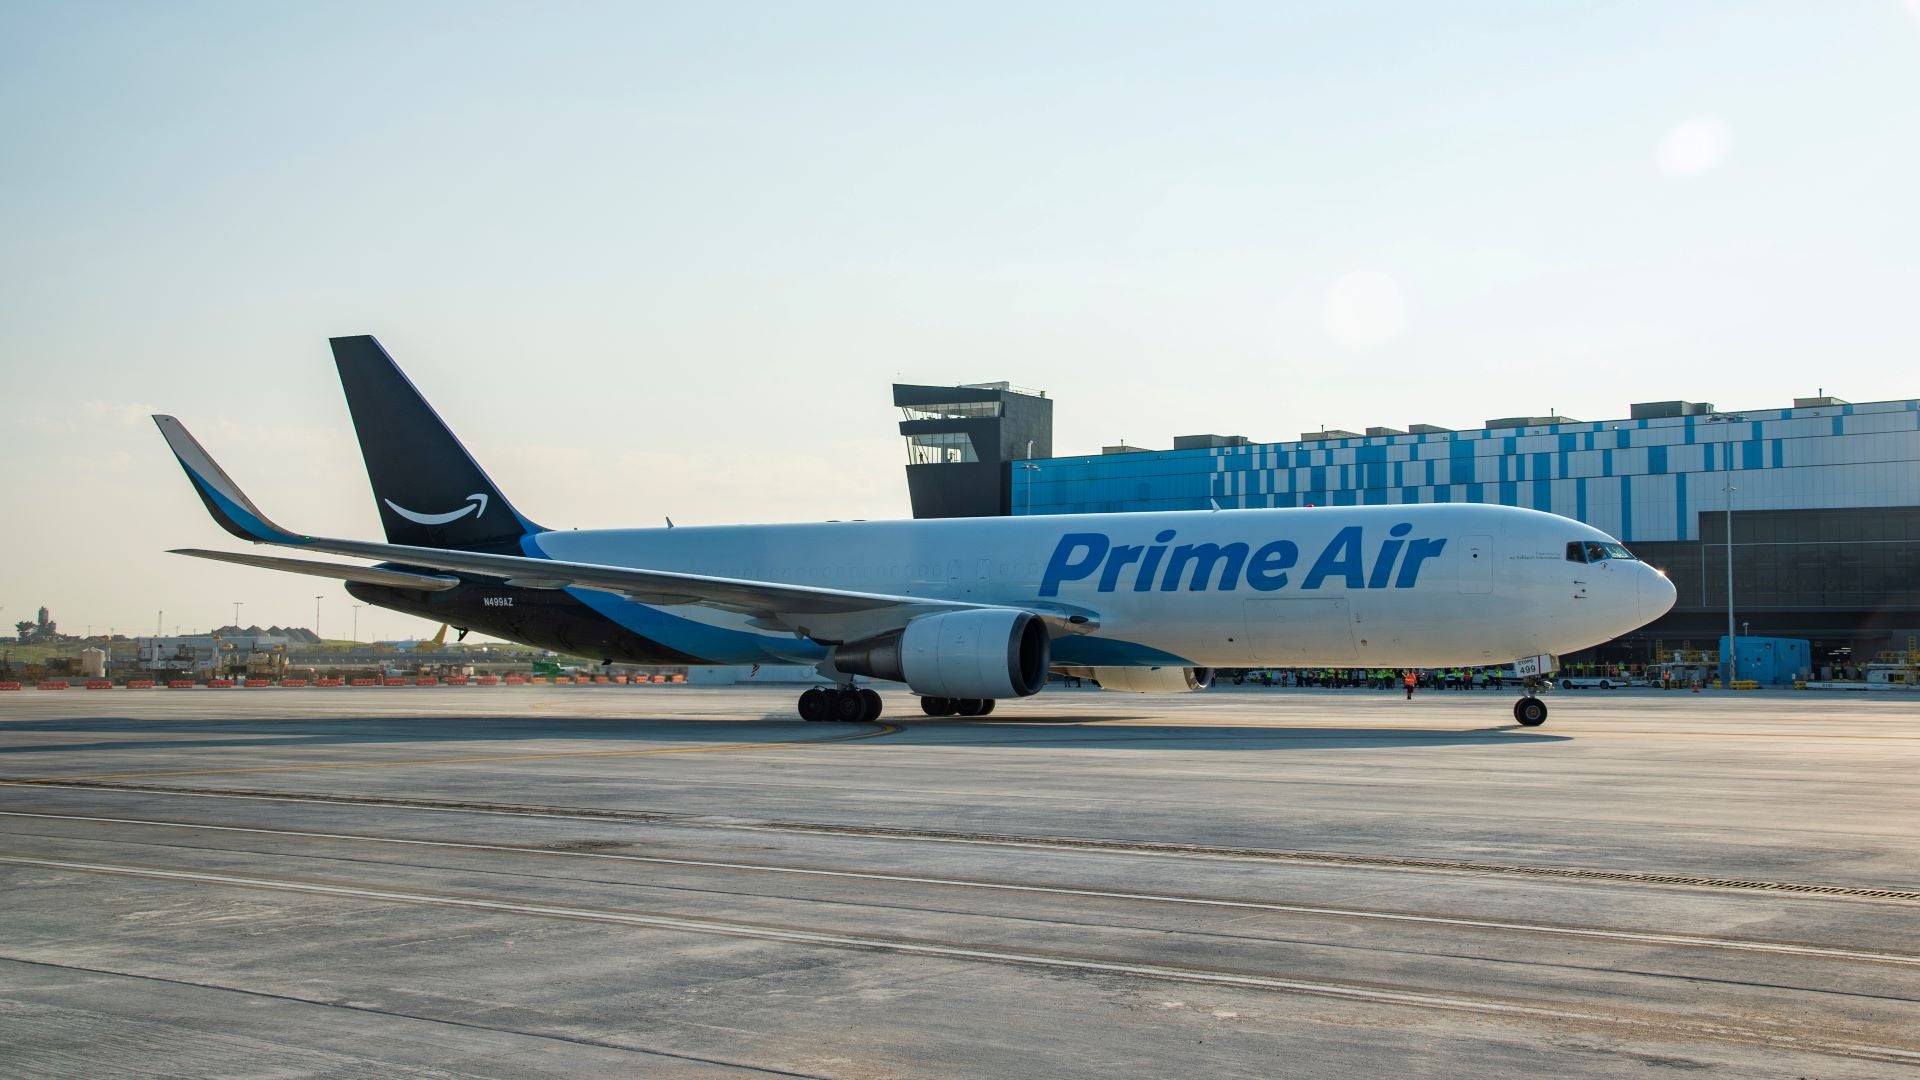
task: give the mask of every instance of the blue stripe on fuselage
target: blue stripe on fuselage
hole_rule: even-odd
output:
[[[717,664],[754,663],[815,663],[826,656],[826,648],[807,640],[786,636],[778,637],[705,624],[598,589],[571,587],[563,591],[598,614],[629,631],[680,652]],[[548,559],[552,558],[538,547],[538,534],[526,534],[521,541],[522,552],[531,558]],[[777,642],[780,652],[768,647]]]
[[[1123,640],[1082,635],[1069,635],[1052,639],[1052,663],[1083,666],[1144,667],[1193,666],[1193,661],[1151,647]]]

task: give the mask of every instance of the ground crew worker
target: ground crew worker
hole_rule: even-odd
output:
[[[1407,700],[1411,700],[1413,696],[1416,682],[1416,678],[1415,674],[1412,670],[1408,670],[1405,674],[1403,680]]]

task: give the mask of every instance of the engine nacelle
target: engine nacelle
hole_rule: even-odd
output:
[[[1031,696],[1046,684],[1050,657],[1050,637],[1042,620],[1029,612],[1012,609],[990,608],[932,614],[913,619],[903,629],[838,647],[833,654],[833,665],[843,672],[904,683],[921,696],[966,699],[997,699]]]
[[[1092,667],[1087,670],[1087,677],[1091,677],[1105,690],[1142,693],[1165,692],[1190,692],[1206,689],[1213,684],[1213,671],[1209,668],[1183,667]]]

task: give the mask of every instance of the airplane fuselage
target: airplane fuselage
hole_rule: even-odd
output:
[[[1505,663],[1518,657],[1573,652],[1630,631],[1668,610],[1674,591],[1661,573],[1631,558],[1576,562],[1568,545],[1611,538],[1579,522],[1531,510],[1484,504],[1405,505],[542,532],[525,537],[520,554],[577,562],[1087,615],[1084,632],[1055,635],[1055,666],[1322,666],[1413,667]],[[829,650],[822,642],[708,606],[642,603],[598,588],[519,588],[497,579],[471,578],[458,588],[430,594],[355,583],[349,590],[368,602],[555,649],[641,663],[819,663]]]

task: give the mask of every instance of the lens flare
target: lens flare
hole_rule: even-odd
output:
[[[1663,174],[1677,178],[1686,178],[1704,174],[1718,167],[1730,153],[1732,141],[1731,131],[1723,120],[1714,116],[1700,116],[1689,119],[1668,131],[1661,141],[1656,154],[1656,165]]]

